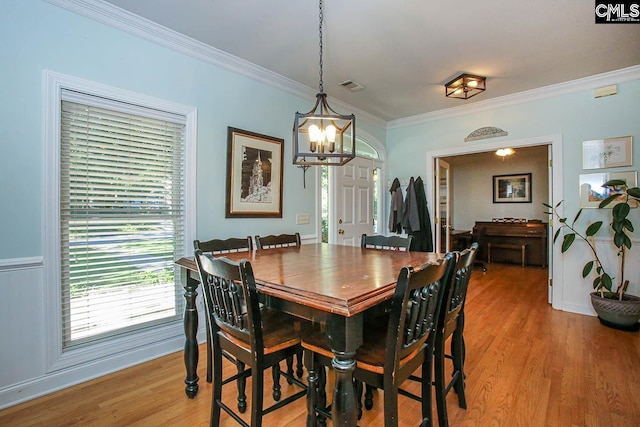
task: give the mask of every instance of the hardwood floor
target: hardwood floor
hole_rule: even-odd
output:
[[[447,396],[450,426],[536,426],[571,427],[575,426],[640,427],[640,333],[616,331],[600,325],[596,318],[556,311],[547,304],[546,269],[489,263],[486,274],[479,269],[474,271],[466,305],[466,340],[467,410],[459,409],[453,391]],[[206,364],[201,360],[198,372],[201,379],[199,396],[191,401],[184,394],[184,370],[182,352],[167,356],[0,411],[0,426],[208,426],[211,388],[204,380]],[[304,426],[306,413],[305,400],[300,400],[265,417],[264,426]],[[400,397],[401,427],[418,425],[419,403]],[[381,401],[383,392],[377,391],[373,411],[365,411],[360,427],[382,426]],[[225,400],[232,406],[235,399],[235,387],[231,385],[226,388]],[[294,388],[282,380],[283,396]],[[234,426],[234,421],[225,416],[222,426]],[[417,383],[408,387],[417,389]]]

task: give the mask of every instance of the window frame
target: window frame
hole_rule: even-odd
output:
[[[143,349],[153,344],[172,339],[181,339],[184,335],[182,316],[173,322],[84,346],[63,351],[63,334],[61,296],[62,289],[60,277],[61,266],[60,239],[60,131],[62,90],[70,90],[129,104],[136,105],[185,116],[185,162],[184,166],[185,186],[184,246],[182,250],[182,254],[190,254],[190,243],[195,235],[195,166],[197,115],[196,108],[65,75],[45,69],[43,73],[44,98],[43,137],[45,146],[43,163],[43,233],[45,313],[46,325],[44,326],[46,339],[45,347],[47,372],[57,370],[136,349]]]

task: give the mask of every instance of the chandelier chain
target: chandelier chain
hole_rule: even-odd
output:
[[[323,35],[322,31],[323,27],[323,5],[322,0],[319,0],[319,89],[321,93],[324,93],[323,86]]]

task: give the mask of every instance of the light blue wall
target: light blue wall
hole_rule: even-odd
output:
[[[45,300],[47,285],[42,265],[53,260],[43,260],[43,181],[44,177],[43,114],[44,110],[43,69],[197,108],[198,115],[197,142],[196,237],[203,238],[276,233],[295,230],[310,238],[316,238],[316,184],[314,171],[307,172],[307,188],[303,189],[302,170],[291,164],[292,153],[291,136],[295,111],[310,111],[315,101],[315,91],[309,88],[310,96],[299,95],[305,91],[292,84],[293,90],[280,89],[284,84],[270,85],[129,34],[39,0],[1,0],[0,5],[0,106],[0,145],[0,325],[0,407],[26,399],[182,348],[183,338],[108,358],[98,358],[92,363],[56,372],[47,371],[45,341],[49,333],[45,315],[46,307],[60,302]],[[282,219],[225,219],[227,126],[239,128],[284,139],[284,198]],[[384,144],[386,129],[373,118],[358,117],[357,128]],[[295,214],[303,212],[311,215],[310,225],[295,225]]]
[[[316,97],[304,98],[185,55],[79,16],[39,0],[0,2],[0,38],[2,42],[0,76],[2,99],[0,106],[2,113],[0,171],[2,205],[0,209],[0,259],[29,257],[42,255],[41,226],[43,164],[42,127],[43,101],[42,70],[46,69],[103,84],[195,107],[198,111],[197,148],[197,238],[223,236],[276,233],[294,230],[304,235],[315,235],[316,208],[315,173],[307,172],[307,190],[302,187],[302,171],[291,163],[291,136],[294,112],[311,110]],[[283,219],[225,219],[225,185],[227,134],[229,126],[285,139]],[[359,117],[358,126],[384,143],[385,129]],[[311,213],[311,225],[295,225],[295,213]]]
[[[468,114],[434,120],[424,120],[420,123],[400,127],[392,124],[387,134],[388,170],[389,176],[407,177],[427,174],[427,152],[466,147],[471,153],[475,144],[487,144],[487,140],[464,142],[464,138],[476,129],[487,126],[495,126],[508,132],[508,136],[492,139],[497,145],[501,141],[512,141],[539,140],[551,135],[560,135],[562,147],[562,162],[559,166],[562,173],[560,185],[564,202],[564,214],[571,220],[579,208],[579,174],[595,172],[582,169],[582,141],[632,135],[635,145],[632,166],[599,170],[609,172],[638,171],[640,163],[640,151],[637,147],[640,136],[640,79],[637,68],[632,78],[624,77],[618,85],[618,95],[594,99],[592,87],[585,81],[585,88],[572,93],[525,102],[514,103],[508,106],[489,108]],[[552,256],[553,266],[553,307],[580,313],[593,314],[589,298],[592,278],[586,280],[581,277],[582,266],[589,260],[586,248],[578,244],[563,256],[556,247]],[[619,277],[615,250],[610,250],[610,230],[607,226],[598,234],[596,243],[600,250],[600,256],[608,270]],[[584,230],[590,221],[601,220],[607,225],[610,221],[610,209],[586,209],[581,216],[578,229]],[[640,264],[627,262],[625,278],[630,280],[629,292],[636,295],[640,292]],[[637,259],[640,233],[636,230],[632,238],[634,246],[627,259]],[[635,224],[640,223],[640,209],[633,209],[630,215]],[[491,200],[492,194],[475,194],[479,200]],[[554,203],[561,201],[554,195]],[[540,204],[541,211],[546,209]]]
[[[495,126],[508,132],[508,136],[499,138],[503,140],[517,140],[561,133],[563,141],[564,194],[567,207],[575,208],[578,204],[579,173],[587,173],[582,170],[582,141],[629,135],[634,137],[637,144],[640,139],[640,80],[618,84],[618,95],[594,99],[592,89],[587,89],[575,93],[462,115],[389,130],[387,135],[388,175],[406,177],[426,174],[426,160],[427,152],[462,146],[470,147],[487,141],[464,142],[464,138],[476,129],[487,126]],[[636,149],[634,153],[634,166],[626,169],[637,170],[640,163],[640,150]],[[492,195],[485,195],[489,200]]]
[[[464,146],[472,148],[474,144],[487,141],[464,142],[464,138],[474,130],[486,126],[494,126],[509,132],[507,136],[495,140],[515,140],[555,134],[563,135],[563,188],[567,208],[574,209],[578,206],[579,173],[589,173],[582,170],[582,141],[630,135],[635,139],[634,161],[632,167],[611,169],[610,171],[637,170],[640,163],[640,150],[636,148],[640,137],[640,79],[618,84],[618,95],[595,99],[591,88],[574,93],[462,115],[440,120],[426,121],[420,124],[390,129],[387,135],[388,169],[390,176],[398,175],[403,176],[424,174],[426,170],[426,152]]]

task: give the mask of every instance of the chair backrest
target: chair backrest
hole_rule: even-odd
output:
[[[469,282],[478,250],[478,243],[474,242],[470,247],[459,253],[446,287],[440,315],[440,323],[445,339],[456,329],[457,319],[464,307]]]
[[[205,301],[205,307],[209,322],[210,332],[212,337],[220,331],[227,335],[251,344],[252,351],[259,354],[263,354],[263,341],[259,303],[255,280],[250,262],[244,260],[237,263],[223,257],[216,258],[200,249],[195,249],[195,258],[200,275]]]
[[[361,248],[367,248],[389,250],[394,250],[409,251],[412,239],[413,236],[404,237],[398,236],[367,235],[363,234],[361,238]]]
[[[250,235],[245,238],[212,239],[207,241],[194,240],[194,249],[199,249],[206,253],[210,253],[214,255],[235,252],[252,251],[254,246]]]
[[[301,239],[299,233],[296,232],[295,234],[287,234],[275,235],[261,236],[257,235],[255,236],[256,246],[257,250],[266,249],[284,247],[297,246],[301,246]]]
[[[385,359],[385,371],[390,372],[396,369],[400,361],[406,356],[421,349],[425,343],[433,348],[438,318],[445,287],[455,260],[453,254],[449,253],[444,258],[433,264],[425,264],[419,267],[403,267],[400,272],[393,297],[388,329]]]

